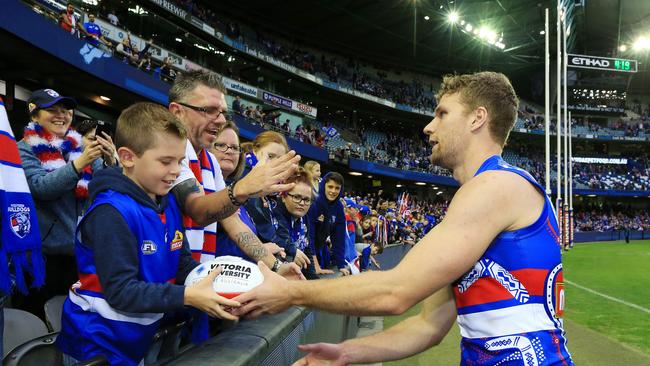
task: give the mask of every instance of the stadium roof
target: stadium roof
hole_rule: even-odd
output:
[[[205,4],[238,20],[282,35],[301,44],[344,54],[357,55],[360,59],[394,69],[404,67],[421,72],[438,75],[452,71],[466,72],[484,69],[507,71],[511,76],[528,74],[532,70],[543,71],[544,35],[539,33],[544,29],[544,8],[550,8],[551,48],[555,47],[555,14],[556,1],[542,0],[359,0],[336,1],[322,0],[222,0],[217,3],[203,0]],[[629,43],[642,32],[650,36],[650,2],[646,0],[582,0],[586,5],[576,7],[573,16],[572,52],[612,57],[620,44]],[[495,32],[505,46],[503,50],[480,41],[464,30],[468,22],[474,29],[486,27]],[[633,78],[633,83],[648,93],[646,72]],[[647,53],[641,57],[629,53],[619,56],[647,60]],[[458,17],[455,25],[450,24],[448,16],[453,11]]]

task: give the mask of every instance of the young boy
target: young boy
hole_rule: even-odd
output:
[[[115,142],[122,169],[112,168],[100,170],[91,182],[89,192],[92,203],[77,228],[76,255],[80,279],[71,289],[63,308],[62,329],[55,343],[63,351],[66,364],[100,355],[105,357],[111,365],[137,365],[142,361],[153,339],[164,313],[181,309],[186,305],[202,310],[213,316],[236,319],[221,309],[221,305],[238,306],[238,303],[221,297],[213,291],[212,284],[218,271],[212,273],[202,281],[191,287],[182,286],[187,275],[197,264],[192,258],[184,233],[181,214],[173,195],[168,194],[180,170],[180,165],[185,156],[186,130],[167,109],[152,103],[138,103],[124,110],[118,120]]]
[[[344,181],[343,176],[336,172],[330,172],[324,176],[319,186],[319,194],[316,201],[309,210],[310,224],[310,240],[314,242],[317,251],[316,256],[318,259],[317,263],[323,268],[329,267],[330,261],[330,254],[326,244],[328,236],[332,244],[332,252],[333,260],[338,268],[344,275],[349,273],[345,259],[345,240],[347,233],[344,209],[340,199]]]

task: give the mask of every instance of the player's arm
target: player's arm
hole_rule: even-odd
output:
[[[245,305],[237,311],[248,312],[253,316],[268,312],[277,312],[291,305],[301,305],[343,314],[401,314],[418,302],[462,276],[480,257],[498,234],[511,228],[513,224],[522,218],[527,219],[531,214],[531,207],[525,205],[526,195],[530,195],[530,190],[522,190],[522,178],[509,173],[486,172],[467,182],[457,193],[449,207],[447,215],[444,220],[427,234],[402,260],[396,267],[388,271],[376,271],[363,273],[357,276],[329,280],[311,281],[307,284],[289,283],[271,274],[261,265],[265,278],[265,283],[234,299]],[[535,214],[539,215],[541,207]]]
[[[421,313],[404,320],[391,328],[370,336],[348,340],[340,344],[331,344],[321,343],[299,346],[302,351],[308,352],[308,355],[294,364],[298,366],[305,365],[317,365],[326,361],[344,364],[361,364],[402,359],[423,351],[440,343],[446,335],[453,324],[456,314],[451,288],[445,287],[423,301]]]

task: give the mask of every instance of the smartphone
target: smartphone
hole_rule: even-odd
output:
[[[100,136],[104,138],[104,135],[101,133],[104,132],[110,136],[112,139],[114,133],[112,124],[109,124],[111,123],[100,120],[97,121],[97,126],[95,136]]]

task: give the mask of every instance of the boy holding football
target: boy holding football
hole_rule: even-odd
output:
[[[198,264],[192,259],[184,233],[181,214],[173,195],[168,194],[180,170],[180,165],[185,156],[186,132],[182,124],[164,107],[151,103],[137,103],[123,111],[118,120],[115,142],[122,169],[110,168],[96,173],[89,186],[91,205],[78,225],[75,249],[79,272],[79,281],[72,286],[63,308],[62,329],[57,339],[57,347],[63,351],[65,365],[100,355],[104,356],[111,365],[137,365],[142,362],[165,313],[182,309],[187,305],[204,311],[211,316],[235,320],[234,316],[223,310],[221,306],[238,307],[239,303],[224,298],[215,293],[211,285],[220,271],[215,271],[191,287],[182,286],[186,276]]]

